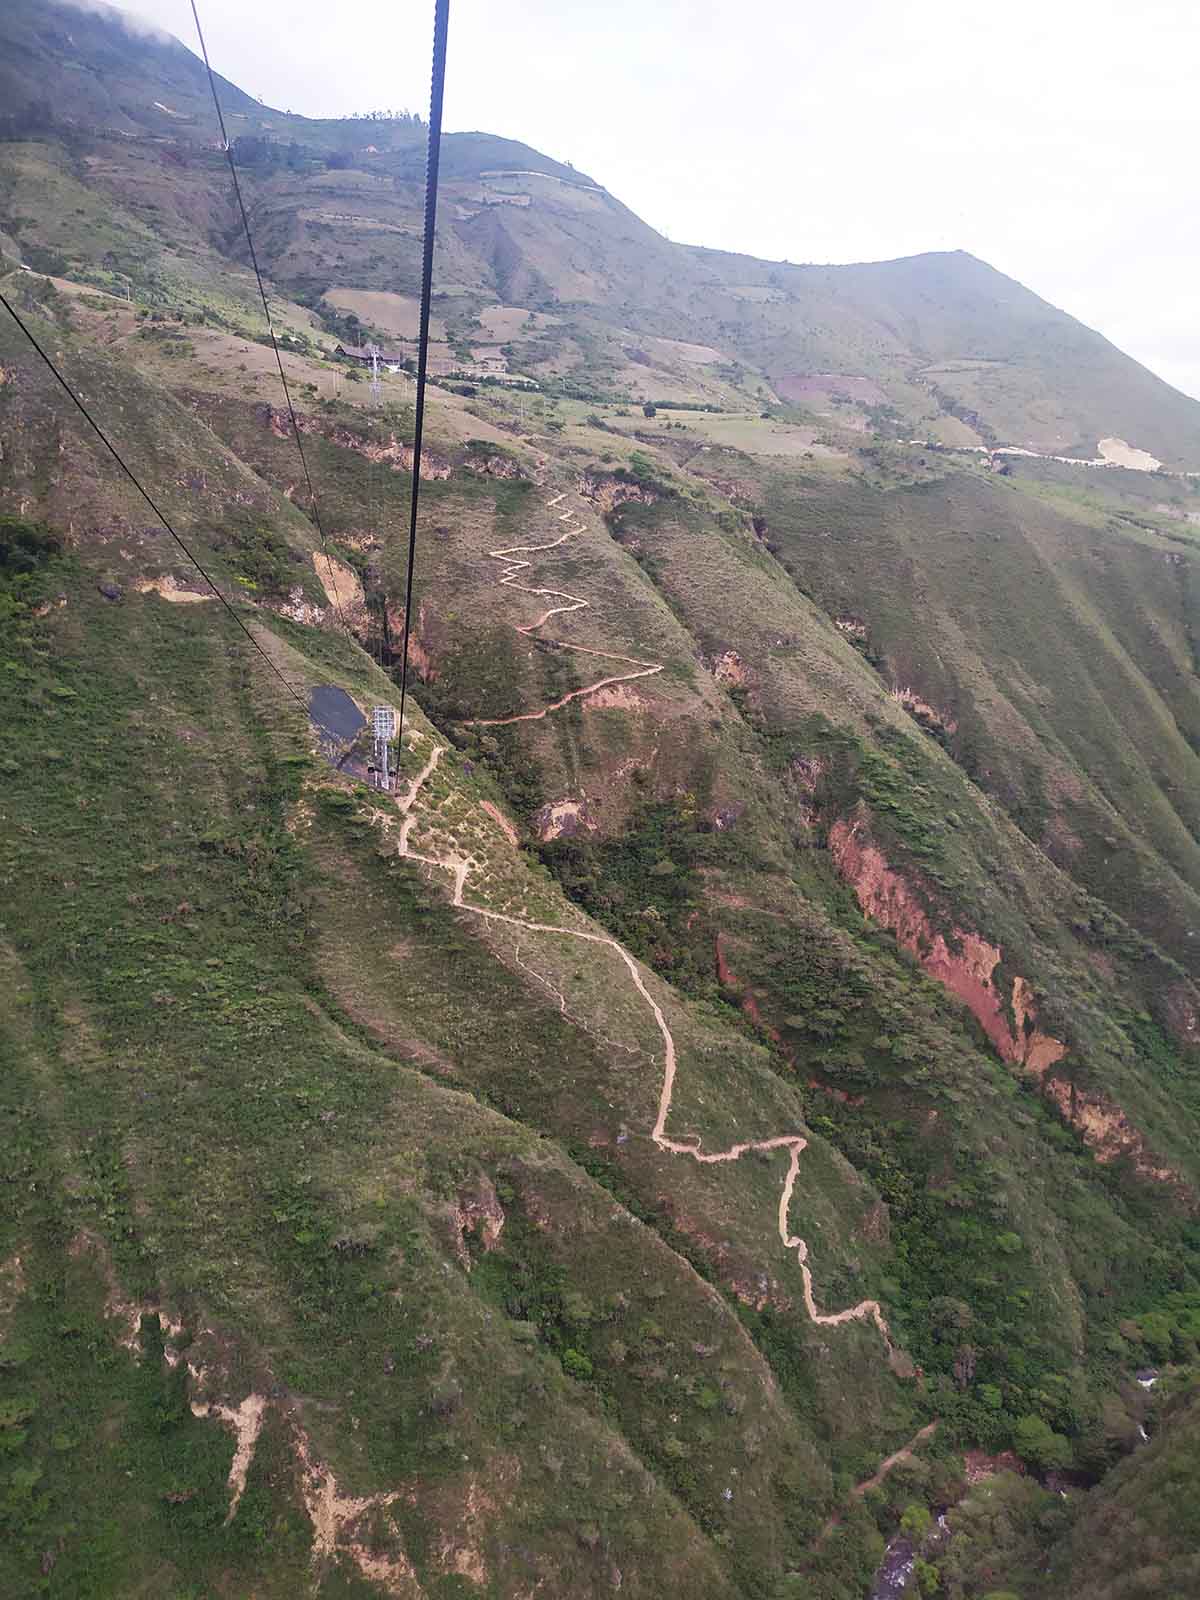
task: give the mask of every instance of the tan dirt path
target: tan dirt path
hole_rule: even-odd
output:
[[[877,1300],[865,1300],[837,1312],[821,1312],[816,1303],[806,1240],[790,1231],[788,1217],[801,1156],[808,1143],[805,1135],[789,1131],[765,1139],[738,1143],[722,1151],[705,1151],[699,1138],[683,1141],[671,1138],[666,1131],[676,1078],[677,1055],[675,1042],[662,1010],[647,987],[636,959],[610,936],[525,919],[469,903],[463,896],[472,861],[466,858],[425,856],[410,848],[409,837],[416,819],[413,808],[421,789],[436,768],[445,748],[434,745],[426,762],[397,803],[403,817],[398,844],[398,856],[450,872],[453,877],[452,905],[489,922],[571,938],[611,948],[627,968],[631,981],[653,1015],[664,1046],[664,1072],[657,1113],[650,1137],[659,1148],[704,1164],[734,1162],[749,1152],[787,1150],[790,1158],[779,1201],[776,1227],[785,1249],[794,1251],[801,1271],[805,1306],[811,1321],[821,1326],[834,1326],[857,1320],[873,1320],[890,1351],[890,1330]]]
[[[549,606],[531,623],[515,627],[518,633],[527,637],[539,629],[554,615],[570,613],[590,607],[590,601],[563,591],[542,587],[533,587],[517,581],[520,575],[532,566],[533,562],[514,558],[557,548],[586,529],[583,523],[568,528],[559,537],[544,544],[515,545],[488,551],[489,558],[505,563],[499,584],[540,599],[559,600],[567,603]],[[638,669],[630,672],[612,675],[570,692],[540,710],[497,719],[474,719],[467,725],[483,727],[510,725],[525,721],[538,720],[576,700],[613,685],[655,675],[663,670],[663,664],[642,661],[619,654],[576,645],[561,639],[550,639],[545,642],[576,653],[616,662]],[[569,509],[560,515],[559,520],[565,522],[578,515]],[[565,497],[561,492],[546,503],[553,508]]]

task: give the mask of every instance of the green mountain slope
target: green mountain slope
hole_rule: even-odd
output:
[[[255,650],[88,433],[11,322],[0,326],[0,784],[6,1209],[0,1218],[0,1587],[13,1594],[643,1595],[859,1599],[906,1506],[958,1506],[924,1557],[948,1594],[1081,1592],[1115,1581],[1095,1530],[1119,1513],[1159,1573],[1183,1584],[1196,1548],[1185,1514],[1156,1522],[1145,1501],[1173,1495],[1187,1416],[1155,1418],[1134,1374],[1152,1360],[1181,1394],[1197,1359],[1200,993],[1197,988],[1195,485],[1189,477],[951,450],[975,437],[1086,449],[1111,436],[1190,465],[1195,409],[1037,298],[964,256],[832,269],[778,266],[668,245],[586,177],[490,134],[448,136],[410,702],[394,797],[366,788],[364,742],[330,752],[309,697],[396,705],[412,437],[411,379],[385,371],[381,399],[331,348],[372,334],[411,350],[421,145],[418,127],[287,120],[227,91],[257,125],[239,152],[328,546],[321,549],[191,56],[106,18],[21,2],[0,25],[32,77],[93,73],[73,124],[18,109],[0,144],[4,287],[203,561],[259,648]],[[963,1461],[1016,1448],[1035,1472],[1070,1466],[1068,1501],[1027,1480],[967,1483]],[[157,99],[198,119],[164,137],[137,107]]]

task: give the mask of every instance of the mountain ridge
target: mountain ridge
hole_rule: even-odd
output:
[[[443,136],[443,179],[449,184],[440,235],[439,282],[455,281],[467,262],[448,248],[451,230],[467,248],[473,286],[490,297],[516,291],[535,303],[580,307],[611,325],[626,297],[619,285],[636,285],[641,331],[672,334],[688,325],[725,346],[728,360],[750,360],[770,385],[829,371],[867,386],[912,425],[926,420],[946,441],[1018,445],[1051,454],[1096,456],[1099,439],[1117,438],[1175,467],[1200,469],[1200,406],[1037,295],[965,252],[930,252],[885,262],[822,266],[772,262],[663,240],[603,189],[597,206],[557,207],[543,196],[521,209],[506,198],[483,174],[516,161],[587,186],[593,181],[525,146],[490,135],[462,133]],[[332,152],[341,163],[357,155],[383,174],[415,182],[421,177],[423,136],[417,122],[304,119],[263,107],[222,79],[229,117],[246,121],[256,139]],[[329,249],[295,213],[312,182],[302,177],[275,222],[265,221],[269,264],[283,285],[326,292],[336,284],[336,219]],[[71,9],[45,0],[17,0],[7,24],[31,38],[23,68],[0,80],[6,102],[16,104],[48,66],[65,61],[61,40],[39,34],[33,19],[46,13],[70,17]],[[185,51],[191,109],[186,127],[141,91],[141,133],[208,146],[215,135],[201,62],[177,42],[169,54]],[[456,217],[454,182],[482,178],[490,232],[473,240],[471,223]],[[356,189],[356,215],[378,214],[378,225],[408,229],[419,216],[416,196],[399,207]],[[86,23],[89,49],[104,47],[120,61],[127,33],[104,13],[73,12]],[[553,264],[586,237],[589,266],[566,274]],[[620,228],[631,217],[646,253],[632,256]],[[416,280],[415,240],[401,273],[404,289]],[[314,257],[299,274],[291,261],[301,245]],[[498,281],[491,263],[498,253],[513,258]],[[920,366],[950,361],[934,382]],[[966,370],[972,362],[996,363],[991,369]],[[730,270],[750,277],[748,284],[732,282]],[[234,138],[252,136],[230,123]],[[688,261],[710,270],[688,273]],[[767,299],[738,298],[765,290]]]

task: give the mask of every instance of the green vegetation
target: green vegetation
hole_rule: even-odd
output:
[[[1200,1262],[1195,928],[1200,914],[1197,488],[1187,477],[977,459],[904,440],[1120,435],[1191,468],[1197,410],[1065,317],[966,256],[820,270],[680,250],[525,146],[474,133],[446,138],[442,174],[458,217],[434,363],[503,361],[541,386],[516,396],[495,375],[431,398],[400,796],[390,799],[329,768],[302,712],[119,477],[11,326],[0,327],[0,981],[0,1590],[15,1595],[344,1595],[695,1594],[722,1600],[860,1600],[893,1536],[914,1546],[911,1592],[957,1600],[1074,1600],[1196,1592]],[[406,114],[311,122],[227,91],[324,530],[364,590],[347,639],[333,623],[254,285],[223,226],[230,199],[200,66],[160,40],[117,39],[104,15],[70,11],[71,55],[41,0],[14,0],[1,27],[0,205],[10,293],[302,701],[318,683],[393,705],[407,550],[411,385],[389,374],[383,403],[321,344],[372,335],[363,310],[417,286],[422,128]],[[677,1051],[667,1131],[683,1152],[655,1144],[664,1043],[649,997]],[[888,1322],[813,1323],[797,1250],[823,1314],[877,1299]],[[830,844],[851,837],[861,858],[849,883]],[[639,961],[639,988],[601,932]],[[985,329],[997,360],[965,360]],[[435,738],[442,759],[409,795]]]

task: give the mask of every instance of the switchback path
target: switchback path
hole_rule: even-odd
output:
[[[397,855],[453,874],[452,905],[487,921],[610,947],[624,964],[634,986],[652,1014],[664,1044],[664,1070],[656,1117],[650,1136],[659,1148],[706,1165],[733,1162],[749,1152],[786,1150],[790,1156],[779,1202],[777,1220],[778,1235],[785,1249],[794,1251],[801,1271],[805,1307],[813,1323],[827,1327],[865,1319],[874,1322],[890,1352],[891,1344],[888,1326],[877,1300],[865,1300],[835,1313],[822,1312],[816,1304],[806,1241],[789,1230],[789,1212],[800,1161],[808,1139],[796,1132],[785,1132],[765,1139],[734,1144],[724,1151],[704,1151],[700,1139],[674,1140],[666,1132],[678,1064],[675,1042],[662,1010],[647,988],[637,961],[611,936],[528,920],[469,903],[463,898],[467,877],[473,862],[470,858],[422,855],[410,847],[409,838],[416,819],[413,807],[422,788],[436,768],[445,748],[434,744],[426,762],[397,803],[402,816]]]
[[[529,586],[516,580],[533,565],[531,561],[513,558],[554,549],[586,530],[581,523],[565,530],[559,537],[545,544],[514,545],[488,551],[489,557],[505,564],[499,583],[540,599],[561,600],[564,604],[552,605],[532,622],[515,628],[520,635],[530,636],[552,616],[589,608],[590,602],[584,598],[550,588]],[[466,725],[482,727],[510,725],[525,721],[540,720],[570,703],[607,687],[660,673],[664,665],[577,645],[561,639],[544,641],[575,653],[620,663],[638,670],[608,676],[570,692],[540,710],[497,719],[474,719]],[[565,490],[546,502],[552,509],[565,498]],[[569,509],[559,515],[559,521],[566,523],[578,515]]]

